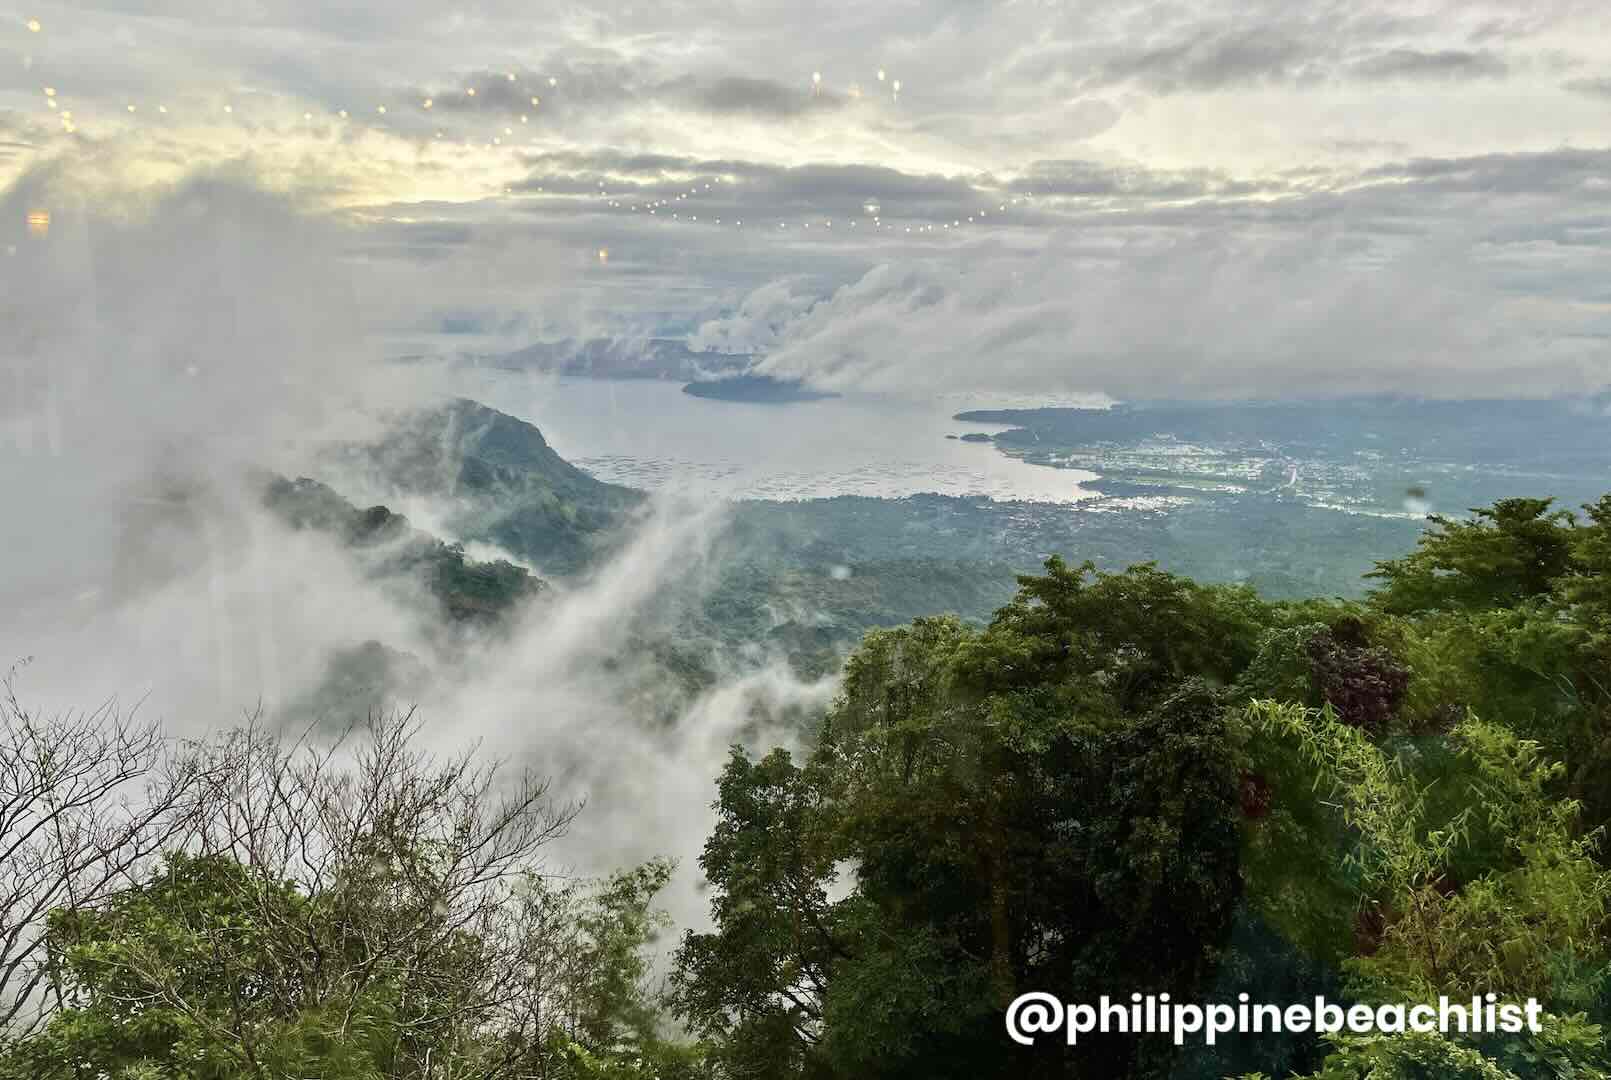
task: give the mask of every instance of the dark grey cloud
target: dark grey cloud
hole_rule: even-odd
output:
[[[1138,47],[1119,44],[1097,60],[1095,75],[1082,80],[1086,86],[1135,85],[1159,94],[1226,91],[1259,86],[1312,87],[1340,81],[1462,81],[1503,78],[1512,68],[1505,57],[1491,48],[1422,47],[1413,43],[1429,30],[1420,19],[1362,12],[1345,16],[1334,11],[1304,17],[1283,11],[1264,16],[1247,15],[1234,22],[1189,22],[1162,43]],[[1486,27],[1483,40],[1505,38],[1498,27]]]
[[[1453,81],[1503,77],[1509,72],[1509,66],[1501,57],[1490,51],[1446,50],[1426,51],[1410,48],[1397,48],[1377,54],[1350,66],[1347,72],[1353,77],[1365,80],[1436,80]]]
[[[1564,88],[1573,92],[1603,98],[1611,98],[1611,75],[1600,77],[1586,77],[1569,80],[1563,84]]]
[[[548,151],[524,154],[522,159],[535,175],[601,177],[623,177],[632,182],[656,182],[676,177],[685,179],[760,175],[774,168],[759,163],[734,159],[707,159],[669,153],[631,152],[604,147],[581,150]]]
[[[407,94],[414,100],[432,99],[434,108],[452,113],[497,115],[536,114],[542,117],[553,110],[617,106],[637,100],[643,92],[644,73],[630,64],[611,59],[601,59],[585,62],[555,63],[541,71],[523,68],[476,71],[454,82],[416,88]]]
[[[849,99],[831,91],[812,91],[768,79],[731,76],[706,83],[691,77],[661,89],[698,111],[714,115],[747,114],[780,119],[796,117],[815,112],[831,112],[843,107]]]
[[[1570,236],[1573,247],[1611,247],[1611,227],[1605,216],[1611,200],[1611,150],[1560,150],[1550,152],[1411,159],[1368,168],[1298,171],[1285,187],[1272,179],[1232,180],[1214,172],[1202,177],[1129,169],[1112,171],[1097,162],[1039,162],[1028,171],[1046,182],[1034,190],[1038,226],[1139,236],[1149,232],[1193,231],[1311,233],[1333,230],[1383,243],[1409,242],[1437,232],[1455,232],[1501,246]],[[1151,193],[1129,197],[1107,193],[1126,190]],[[1551,260],[1561,253],[1547,250],[1537,256]]]
[[[1501,153],[1453,158],[1423,158],[1375,167],[1361,174],[1365,180],[1413,181],[1422,193],[1479,193],[1512,195],[1569,194],[1595,204],[1611,200],[1611,149],[1567,149],[1530,153]]]
[[[629,206],[663,200],[673,203],[663,210],[715,217],[760,219],[845,218],[869,216],[866,206],[875,202],[888,217],[941,219],[974,212],[994,202],[1001,188],[984,183],[982,178],[910,173],[882,166],[810,164],[791,168],[759,163],[600,151],[596,153],[565,152],[525,156],[531,171],[514,189],[521,192],[581,196],[596,204],[602,191]]]
[[[1158,93],[1176,93],[1188,90],[1210,91],[1275,82],[1301,81],[1321,75],[1319,51],[1325,44],[1278,27],[1254,26],[1220,30],[1205,30],[1171,44],[1116,57],[1102,65],[1097,83],[1110,84],[1134,81]]]
[[[1009,186],[1010,190],[1034,195],[1100,199],[1180,200],[1213,197],[1232,198],[1289,191],[1292,185],[1277,178],[1257,180],[1238,180],[1216,170],[1202,169],[1167,171],[1129,165],[1115,165],[1086,160],[1037,161]]]
[[[787,84],[772,79],[732,75],[720,77],[685,75],[664,78],[655,70],[602,53],[590,60],[557,60],[538,69],[481,70],[450,84],[416,87],[405,92],[401,99],[409,104],[431,99],[433,108],[447,113],[505,118],[522,114],[541,121],[572,111],[616,110],[633,105],[659,105],[714,117],[747,115],[774,120],[787,120],[844,109],[851,99],[830,89]]]
[[[1392,288],[1446,273],[1427,309],[1462,318],[1530,296],[1542,309],[1504,308],[1530,325],[1515,336],[1484,313],[1482,331],[1533,349],[1556,336],[1548,310],[1560,312],[1560,340],[1581,341],[1590,330],[1570,308],[1605,292],[1599,268],[1611,246],[1605,211],[1611,200],[1611,151],[1562,151],[1411,160],[1364,170],[1293,169],[1287,178],[1239,178],[1217,170],[1162,170],[1068,159],[1034,162],[1008,183],[988,176],[943,177],[861,167],[777,168],[756,163],[614,152],[535,155],[528,161],[546,186],[544,197],[501,201],[506,223],[476,227],[388,225],[388,253],[402,256],[416,246],[455,250],[459,266],[479,265],[490,251],[518,252],[526,242],[605,246],[611,250],[610,268],[586,279],[613,332],[660,333],[702,312],[722,315],[749,294],[731,292],[743,282],[753,291],[786,277],[788,304],[804,310],[881,264],[924,267],[920,285],[894,290],[890,316],[942,288],[959,266],[984,266],[1004,290],[1027,259],[1046,280],[1046,294],[1012,319],[1001,340],[1032,342],[1041,358],[1027,365],[1025,379],[1051,378],[1056,371],[1055,330],[1042,333],[1032,323],[1038,304],[1056,302],[1052,283],[1060,260],[1075,274],[1117,274],[1136,290],[1153,274],[1183,282],[1196,274],[1222,277],[1215,302],[1234,312],[1242,283],[1263,298],[1252,305],[1281,304],[1284,267],[1302,276],[1301,303],[1353,304],[1348,288],[1367,290],[1382,318],[1394,304],[1369,274],[1372,265],[1395,265]],[[592,176],[630,173],[643,185],[639,196],[669,199],[656,217],[599,201]],[[886,231],[870,232],[859,204],[877,198]],[[986,319],[992,300],[956,298],[967,319]],[[1521,370],[1483,343],[1487,363],[1511,377]],[[957,232],[941,233],[940,225],[984,209],[990,213]],[[965,358],[945,345],[951,380],[967,378]],[[1206,336],[1232,331],[1217,313],[1204,313]],[[998,213],[997,200],[1032,191],[1033,197]],[[1429,330],[1416,332],[1416,347],[1441,348]],[[1256,377],[1278,377],[1268,353]],[[1348,284],[1333,294],[1324,281],[1330,272]],[[1282,342],[1282,363],[1295,362],[1295,344]],[[571,194],[556,194],[552,185],[570,174]],[[483,218],[490,207],[442,211]],[[412,206],[398,211],[429,219],[429,207]],[[1303,323],[1288,321],[1294,341],[1307,332]],[[1397,339],[1389,347],[1402,358],[1409,346]],[[1237,265],[1244,255],[1261,260],[1256,268]],[[811,332],[818,345],[841,339]],[[1148,378],[1163,378],[1167,368],[1152,366]],[[562,311],[543,325],[566,325]],[[904,232],[928,222],[932,233]],[[1108,348],[1131,348],[1110,337]]]
[[[1587,5],[1577,5],[1577,0],[1558,2],[1540,0],[1525,6],[1516,4],[1515,9],[1495,14],[1483,19],[1468,31],[1466,37],[1473,45],[1491,42],[1514,42],[1537,36],[1577,14],[1587,12]]]

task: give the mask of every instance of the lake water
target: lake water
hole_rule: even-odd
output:
[[[1001,453],[990,444],[965,442],[945,436],[1002,431],[1000,426],[961,423],[950,418],[963,409],[992,407],[995,402],[949,397],[918,401],[863,394],[788,404],[757,404],[704,399],[682,393],[680,384],[660,381],[607,381],[482,370],[456,372],[451,381],[454,391],[536,424],[559,454],[604,480],[635,486],[738,498],[791,500],[848,495],[895,497],[928,492],[1044,502],[1071,502],[1093,497],[1079,483],[1097,478],[1094,473],[1026,464]]]

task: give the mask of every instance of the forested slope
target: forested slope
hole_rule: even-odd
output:
[[[0,940],[0,978],[13,1009],[0,1078],[84,1077],[1008,1077],[1601,1077],[1611,1072],[1607,828],[1611,811],[1611,495],[1574,513],[1540,499],[1509,499],[1463,519],[1433,518],[1413,552],[1377,566],[1364,599],[1269,600],[1248,586],[1199,583],[1143,563],[1115,573],[1052,558],[985,622],[933,615],[869,632],[846,661],[840,695],[794,751],[734,752],[711,793],[717,816],[698,868],[710,891],[710,923],[668,940],[654,900],[674,871],[661,861],[569,885],[546,877],[543,850],[583,808],[555,804],[537,776],[497,782],[471,757],[442,761],[413,747],[416,718],[372,717],[338,753],[255,726],[179,747],[115,713],[42,717],[6,697],[0,763],[11,793],[0,821],[9,934]],[[1407,1004],[1487,994],[1542,1003],[1541,1034],[1242,1035],[1212,1046],[1117,1034],[1022,1049],[1004,1036],[1002,1007],[1031,988],[1074,1000],[1169,992],[1175,1000]],[[277,482],[269,496],[289,520],[406,553],[449,583],[475,567],[378,510],[358,511],[318,486]],[[897,617],[899,596],[866,601]]]
[[[844,691],[809,754],[735,755],[719,784],[720,821],[701,862],[715,889],[711,931],[691,933],[681,945],[675,1003],[729,1075],[1146,1077],[1315,1074],[1330,1077],[1601,1076],[1611,1061],[1601,1026],[1606,1014],[1607,766],[1611,764],[1611,498],[1575,519],[1538,500],[1510,500],[1465,521],[1436,519],[1413,555],[1381,565],[1368,602],[1265,602],[1249,589],[1199,585],[1143,565],[1109,575],[1051,560],[983,630],[941,617],[871,634],[847,665]],[[1177,1000],[1306,1001],[1321,992],[1348,1003],[1414,1003],[1481,994],[1540,999],[1549,1017],[1541,1036],[1240,1037],[1210,1050],[1154,1037],[1085,1037],[1078,1047],[1017,1048],[1001,1034],[1002,1008],[1029,988],[1077,1001],[1167,991]]]

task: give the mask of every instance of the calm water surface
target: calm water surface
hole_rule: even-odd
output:
[[[954,412],[993,404],[950,397],[920,401],[862,394],[782,405],[719,401],[682,394],[680,384],[660,381],[610,381],[539,376],[483,370],[459,373],[453,380],[455,391],[538,425],[557,452],[602,479],[648,489],[665,488],[724,497],[789,500],[849,495],[896,497],[928,492],[1047,502],[1073,502],[1091,495],[1078,485],[1095,478],[1095,473],[1025,464],[998,452],[993,446],[945,437],[1003,430],[1000,426],[961,423],[950,418]]]

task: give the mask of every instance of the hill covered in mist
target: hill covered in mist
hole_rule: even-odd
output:
[[[556,454],[536,426],[467,399],[456,400],[395,419],[383,437],[370,443],[344,446],[332,454],[331,468],[385,499],[416,498],[438,502],[455,534],[497,544],[555,574],[581,571],[609,545],[629,516],[643,505],[642,492],[599,481]]]
[[[1010,597],[1016,574],[1034,571],[1050,555],[1063,554],[1114,569],[1147,560],[1203,580],[1252,584],[1269,595],[1356,594],[1372,562],[1406,550],[1418,530],[1411,515],[1350,514],[1292,497],[1282,486],[1289,447],[1263,448],[1274,478],[1268,489],[1195,486],[1172,500],[1158,475],[1133,479],[1110,467],[1092,489],[1100,498],[1076,505],[929,495],[887,499],[846,496],[792,501],[740,500],[725,507],[711,536],[711,558],[657,589],[638,616],[643,639],[750,656],[779,655],[801,674],[829,673],[868,629],[945,611],[981,621]],[[525,588],[509,572],[516,563],[554,580],[587,579],[619,552],[654,507],[645,492],[600,481],[559,456],[536,425],[463,398],[393,419],[381,437],[325,455],[334,488],[347,484],[383,505],[365,513],[385,516],[385,504],[416,505],[455,543],[484,546],[485,567],[448,570],[439,589],[458,590],[461,606],[485,588],[476,603],[505,604],[496,592]],[[1100,424],[1145,428],[1151,421],[1094,414]],[[336,529],[352,543],[367,543],[350,522]],[[1083,422],[1085,413],[1026,413]],[[1010,431],[996,441],[1016,453]],[[351,519],[356,509],[332,514]]]

